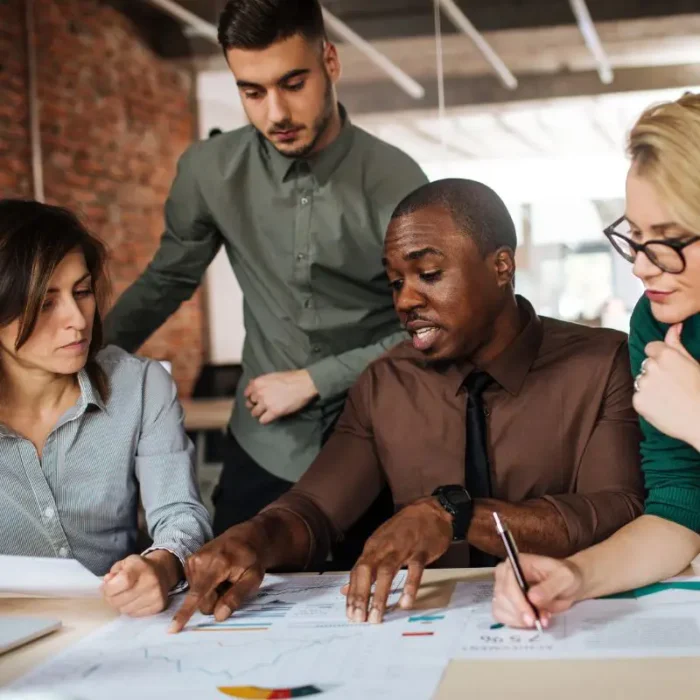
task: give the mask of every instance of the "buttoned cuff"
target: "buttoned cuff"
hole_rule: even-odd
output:
[[[344,377],[344,371],[345,369],[335,356],[329,356],[311,365],[306,368],[313,381],[319,396],[320,400],[326,400],[340,394],[344,393],[347,389],[347,383]]]
[[[141,556],[144,557],[148,554],[160,550],[169,552],[180,561],[184,573],[185,567],[185,558],[173,548],[167,546],[155,545],[142,552]],[[169,592],[169,596],[173,596],[188,590],[188,581],[183,577]]]

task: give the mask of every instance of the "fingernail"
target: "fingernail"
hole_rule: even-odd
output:
[[[412,607],[412,600],[410,596],[405,594],[401,596],[399,603],[400,607],[404,608],[408,608]]]
[[[523,617],[523,621],[526,626],[530,627],[534,626],[534,619],[531,615],[527,614],[526,613]]]
[[[169,626],[168,630],[168,634],[174,634],[178,632],[178,628],[177,624],[174,622]]]
[[[215,613],[215,617],[216,621],[221,622],[225,621],[231,616],[232,612],[231,608],[227,606],[221,606]]]
[[[365,616],[360,608],[356,608],[353,614],[353,621],[356,622],[360,622],[358,623],[364,622]]]
[[[369,617],[369,622],[372,624],[377,624],[381,622],[381,616],[378,610],[374,609],[371,610]]]

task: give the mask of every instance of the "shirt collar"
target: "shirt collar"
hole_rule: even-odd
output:
[[[309,168],[320,186],[324,186],[348,153],[352,145],[354,129],[344,107],[339,103],[340,116],[342,124],[340,133],[335,140],[320,152],[307,158],[292,158],[282,155],[263,135],[258,135],[264,156],[269,163],[275,177],[278,181],[283,182],[293,175],[295,170],[302,164]]]
[[[78,374],[78,380],[81,392],[80,406],[81,410],[86,410],[90,405],[95,406],[101,410],[106,411],[105,403],[91,380],[86,369],[84,367]]]
[[[477,368],[475,364],[469,360],[454,363],[447,371],[448,376],[453,377],[457,384],[455,388],[456,394],[461,390],[465,380],[474,369],[480,369],[487,373],[504,389],[514,396],[518,395],[533,364],[539,353],[543,336],[542,323],[531,304],[523,297],[517,295],[516,299],[522,318],[526,321],[523,329],[510,345],[499,355],[489,362]]]
[[[86,370],[82,369],[78,374],[78,379],[81,395],[77,405],[69,410],[70,417],[75,417],[85,412],[90,405],[94,406],[101,410],[106,412],[106,407],[99,393],[92,383]],[[10,430],[5,426],[0,423],[0,438],[17,437],[16,433]],[[62,425],[65,420],[60,420]]]

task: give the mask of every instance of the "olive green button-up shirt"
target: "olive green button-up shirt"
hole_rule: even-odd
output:
[[[283,156],[250,126],[193,145],[183,154],[165,209],[166,229],[156,255],[140,278],[123,294],[105,320],[107,341],[133,352],[194,292],[221,245],[225,248],[244,296],[245,340],[242,359],[243,369],[230,426],[238,442],[263,468],[280,477],[294,482],[305,472],[320,450],[323,435],[342,409],[345,393],[368,364],[403,338],[381,261],[383,240],[393,210],[403,197],[428,181],[418,165],[404,153],[352,125],[343,110],[344,123],[339,138],[314,157],[294,160]],[[245,408],[244,390],[251,378],[272,372],[303,368],[309,370],[320,396],[303,411],[262,427]]]

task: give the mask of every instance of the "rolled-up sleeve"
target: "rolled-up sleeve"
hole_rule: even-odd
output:
[[[164,368],[158,362],[149,362],[143,386],[143,410],[141,430],[138,442],[135,467],[150,537],[154,540],[151,549],[163,549],[171,552],[183,562],[213,536],[209,516],[201,502],[193,466],[194,449],[184,430],[182,408],[178,400],[175,384]]]
[[[623,344],[614,357],[598,419],[585,449],[577,474],[574,493],[544,497],[561,513],[567,527],[572,553],[601,541],[641,514],[643,505],[643,479],[640,466],[640,443],[641,435],[637,415],[632,405],[633,387],[627,345]]]
[[[371,505],[379,494],[385,482],[375,443],[372,427],[372,417],[368,399],[372,380],[371,366],[350,390],[344,410],[332,435],[309,469],[295,486],[265,510],[282,509],[295,514],[303,520],[310,532],[310,551],[307,560],[309,566],[325,559],[333,542],[342,539],[343,535]]]

